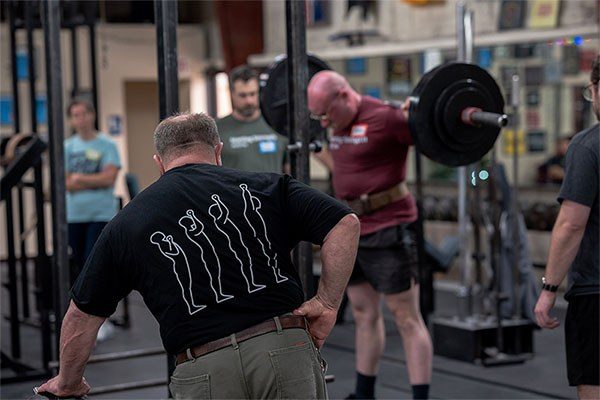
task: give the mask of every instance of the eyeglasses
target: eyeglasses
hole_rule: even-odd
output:
[[[321,121],[325,121],[329,119],[329,117],[327,113],[319,115],[318,114],[310,113],[309,115],[310,119],[321,122]]]
[[[591,102],[593,101],[593,91],[592,93],[593,87],[597,84],[593,84],[593,83],[585,87],[582,92],[583,97],[586,101]]]
[[[330,103],[325,113],[320,115],[318,114],[310,113],[309,115],[310,119],[321,122],[324,121],[329,120],[329,112],[331,109],[339,94],[339,90],[333,99]]]

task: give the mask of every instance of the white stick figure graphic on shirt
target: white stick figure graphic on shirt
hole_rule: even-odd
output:
[[[150,242],[158,246],[161,253],[172,262],[173,271],[180,286],[182,291],[183,298],[188,308],[189,314],[192,315],[206,307],[206,305],[196,305],[192,289],[192,281],[190,267],[186,256],[183,250],[173,239],[171,235],[166,236],[163,232],[157,231],[150,236]]]
[[[201,221],[197,219],[193,211],[194,210],[187,210],[186,215],[179,219],[179,225],[184,228],[186,235],[200,250],[200,258],[209,277],[210,286],[215,296],[216,303],[219,303],[234,298],[234,296],[223,293],[221,278],[221,265],[215,249],[212,243],[204,231],[204,226]],[[217,276],[216,283],[211,270],[210,266],[216,265],[217,269]],[[207,263],[206,259],[212,255],[214,258],[213,262]],[[204,247],[211,249],[205,253]]]
[[[226,205],[222,202],[219,195],[213,194],[211,197],[214,203],[209,207],[208,212],[213,218],[215,227],[227,238],[229,248],[240,265],[240,270],[247,284],[248,294],[265,288],[267,286],[255,283],[252,260],[250,253],[243,240],[240,230],[229,217],[229,210]],[[244,263],[233,247],[231,237],[226,233],[227,229],[230,233],[234,233],[235,241],[243,247],[245,255],[241,255],[247,260]]]
[[[244,203],[244,216],[254,235],[260,244],[263,252],[268,261],[268,265],[272,268],[277,284],[288,280],[288,278],[282,275],[280,270],[277,266],[277,253],[273,253],[270,242],[267,235],[267,231],[265,222],[259,211],[261,208],[261,203],[259,199],[251,194],[246,184],[240,184],[239,186],[242,191],[242,196]]]

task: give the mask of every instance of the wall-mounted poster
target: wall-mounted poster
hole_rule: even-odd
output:
[[[514,139],[515,133],[514,129],[505,129],[501,135],[502,141],[502,147],[504,155],[510,155],[514,154],[514,150],[515,148],[514,143]],[[518,130],[517,137],[517,154],[522,155],[525,151],[525,147],[524,130]]]
[[[352,75],[364,75],[367,71],[367,58],[354,58],[346,59],[345,68],[347,74]]]
[[[532,153],[540,152],[544,152],[546,148],[546,131],[537,130],[535,131],[531,131],[527,133],[527,139],[528,151]]]
[[[526,1],[520,0],[502,0],[500,12],[499,26],[499,30],[503,30],[518,29],[523,27],[527,3]]]
[[[538,109],[533,108],[535,109],[528,109],[526,112],[526,125],[528,129],[535,129],[539,128],[540,124],[540,115]]]
[[[380,87],[376,85],[367,85],[363,87],[362,94],[381,99],[382,98],[381,87]]]
[[[47,124],[47,100],[45,95],[38,95],[36,98],[36,115],[38,124]]]
[[[529,28],[555,28],[558,23],[560,0],[533,0],[530,4],[530,12],[528,22],[527,24]]]
[[[531,44],[516,44],[514,50],[514,57],[517,58],[529,58],[533,56],[535,51],[535,45]]]
[[[545,62],[543,69],[544,69],[544,81],[548,84],[559,84],[562,79],[562,64],[559,60],[550,59]]]
[[[330,21],[330,0],[305,0],[306,14],[306,27],[325,26],[329,25]]]
[[[5,126],[13,124],[13,106],[12,97],[9,95],[0,95],[0,125]]]
[[[28,79],[28,62],[29,64],[28,57],[28,53],[26,48],[19,48],[16,52],[16,64],[17,76],[18,80],[24,80]]]
[[[579,53],[580,67],[580,72],[590,72],[593,61],[595,60],[598,54],[598,51],[593,49],[580,49]]]
[[[574,45],[568,45],[562,47],[563,53],[562,57],[563,67],[563,73],[566,75],[578,75],[580,71],[579,70],[580,63],[579,58],[579,47]]]
[[[108,118],[108,133],[112,136],[119,136],[122,132],[122,119],[120,115],[119,115],[113,114],[115,115],[109,115]]]
[[[492,52],[490,48],[480,48],[477,52],[477,64],[481,67],[485,69],[491,67],[492,63]]]
[[[525,68],[524,72],[525,78],[525,86],[539,86],[544,84],[544,71],[542,66],[530,66]]]
[[[531,88],[527,88],[526,95],[526,105],[529,106],[538,106],[539,104],[539,90],[536,86]]]
[[[388,58],[388,92],[390,96],[406,96],[412,91],[411,72],[411,59],[398,57],[399,58]]]

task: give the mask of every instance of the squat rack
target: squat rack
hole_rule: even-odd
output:
[[[44,33],[48,111],[48,138],[50,153],[50,172],[52,207],[53,257],[45,255],[44,218],[38,218],[37,224],[38,238],[38,255],[36,259],[36,271],[45,271],[53,283],[40,292],[47,297],[44,302],[48,309],[40,310],[42,329],[44,368],[34,374],[19,374],[19,380],[37,379],[48,376],[59,367],[58,359],[61,322],[69,304],[68,289],[70,285],[68,243],[65,203],[64,135],[63,92],[60,40],[61,24],[61,3],[53,0],[42,0],[42,25]],[[289,63],[289,94],[290,130],[293,141],[302,143],[299,150],[290,155],[296,178],[309,184],[309,141],[306,94],[308,75],[306,56],[306,37],[304,1],[286,0],[286,28]],[[159,114],[161,120],[178,111],[177,37],[177,2],[168,0],[154,0],[157,47],[159,99]],[[36,25],[33,19],[33,2],[25,2],[25,10],[28,45],[30,90],[33,130],[35,135],[38,123],[35,111],[35,90],[33,34]],[[294,253],[295,261],[299,269],[307,298],[315,292],[312,271],[312,246],[308,243],[301,243]],[[13,84],[13,98],[15,121],[15,133],[20,132],[18,90],[16,64],[16,34],[17,25],[14,0],[7,3],[10,11]],[[147,387],[166,385],[175,365],[173,355],[167,355],[168,372],[167,378],[117,384],[94,388],[90,394],[108,393]],[[165,354],[161,347],[101,354],[90,357],[89,364]],[[98,111],[94,21],[88,21],[91,59],[92,102]],[[79,91],[79,78],[76,62],[78,51],[74,27],[70,26],[73,65],[73,95]],[[37,215],[43,215],[42,169],[41,161],[34,165],[35,173],[36,194],[40,194],[36,203]],[[21,357],[18,336],[18,324],[11,324],[13,356],[17,361]],[[16,297],[16,274],[11,272],[11,297]],[[13,245],[9,251],[9,266],[17,266]],[[56,318],[53,330],[49,318],[52,309]],[[11,321],[18,317],[17,313],[11,313]],[[51,345],[52,330],[55,337],[54,346]],[[48,298],[50,288],[54,289]]]

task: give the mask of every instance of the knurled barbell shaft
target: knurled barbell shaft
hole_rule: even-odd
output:
[[[487,112],[475,107],[469,107],[462,111],[461,118],[464,124],[475,126],[481,126],[481,125],[501,128],[507,125],[508,121],[508,116],[505,114]]]

